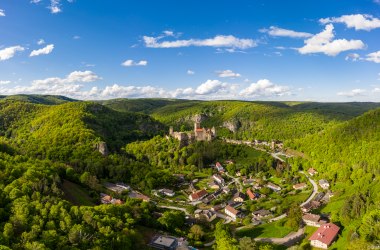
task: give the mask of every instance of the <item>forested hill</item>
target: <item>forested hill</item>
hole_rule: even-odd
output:
[[[332,186],[335,196],[332,201],[321,212],[332,214],[333,221],[340,221],[345,228],[344,234],[347,234],[347,238],[355,238],[355,234],[359,233],[361,237],[369,241],[376,242],[380,240],[378,232],[380,212],[380,156],[379,152],[380,144],[380,109],[376,109],[368,112],[358,117],[351,120],[327,129],[325,131],[312,135],[307,136],[301,140],[297,140],[289,146],[305,153],[309,157],[309,162],[304,161],[304,169],[313,166],[320,173],[318,178],[324,178],[328,180]],[[356,249],[368,249],[364,247]]]
[[[0,132],[12,146],[20,150],[22,154],[27,154],[34,157],[62,160],[66,160],[70,158],[79,158],[92,153],[96,144],[102,141],[106,142],[109,150],[114,151],[120,150],[126,143],[138,140],[150,138],[158,134],[162,134],[166,130],[165,126],[146,115],[129,112],[119,112],[93,102],[70,102],[59,105],[52,106],[35,104],[10,100],[0,102]]]
[[[21,95],[1,96],[0,95],[0,100],[12,100],[16,101],[27,102],[37,104],[53,105],[60,104],[68,102],[73,102],[78,101],[64,96],[52,95],[29,95],[19,94]]]

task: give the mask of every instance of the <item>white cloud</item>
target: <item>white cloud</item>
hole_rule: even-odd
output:
[[[274,26],[272,26],[268,29],[264,29],[258,30],[263,33],[267,33],[272,36],[281,37],[302,38],[307,38],[312,36],[312,34],[304,32],[299,32],[291,30],[281,28]]]
[[[43,85],[55,85],[53,84],[59,85],[63,84],[80,83],[84,83],[93,82],[102,79],[102,78],[98,76],[94,73],[91,71],[73,71],[65,78],[52,77],[41,80],[35,80],[31,83],[34,85],[42,86]]]
[[[373,0],[374,3],[379,4],[380,4],[380,0]]]
[[[30,54],[29,56],[31,57],[35,56],[44,55],[50,54],[53,50],[54,48],[54,44],[50,44],[48,45],[43,48],[37,50],[33,50]]]
[[[281,86],[273,83],[267,79],[261,79],[256,82],[258,83],[253,83],[248,87],[242,90],[240,93],[241,96],[250,97],[259,97],[278,96],[291,95],[291,92],[289,87],[285,86]]]
[[[37,43],[39,45],[41,45],[45,44],[45,43],[44,39],[39,39]]]
[[[340,96],[350,97],[363,96],[366,92],[366,90],[362,89],[355,89],[345,92],[338,92],[337,95]]]
[[[355,53],[352,53],[348,54],[345,58],[346,61],[354,61],[354,62],[359,60],[361,59],[359,54]]]
[[[365,14],[354,14],[352,15],[342,15],[341,17],[323,18],[319,20],[322,24],[333,23],[343,23],[349,28],[353,28],[356,30],[364,30],[369,31],[373,29],[380,28],[380,19],[376,18],[371,15]]]
[[[380,51],[376,51],[378,52],[372,52],[374,53],[367,54],[365,60],[370,61],[377,63],[380,63]]]
[[[11,81],[7,80],[0,80],[0,85],[6,85],[11,83]]]
[[[153,48],[175,48],[195,46],[200,47],[224,47],[231,48],[246,49],[251,48],[257,46],[256,42],[251,39],[240,39],[235,37],[231,35],[223,36],[225,35],[218,35],[213,38],[205,39],[190,39],[186,40],[164,41],[159,41],[163,38],[162,36],[156,37],[142,36],[146,47]]]
[[[42,1],[43,0],[32,0],[29,2],[36,4]]]
[[[196,88],[195,93],[201,95],[206,95],[216,93],[220,91],[225,89],[227,86],[227,84],[222,82],[218,80],[207,80],[207,81]]]
[[[304,41],[305,45],[304,47],[298,48],[299,53],[303,54],[316,53],[323,53],[329,56],[335,56],[344,51],[351,50],[362,49],[365,47],[364,43],[360,40],[354,40],[338,39],[334,40],[334,32],[333,34],[334,27],[332,24],[328,24],[323,31],[319,33]]]
[[[141,60],[137,62],[136,62],[133,60],[128,60],[124,61],[121,65],[126,67],[139,66],[145,66],[149,63],[145,60]]]
[[[0,16],[4,16],[2,17],[6,16],[5,13],[6,12],[2,9],[0,9]]]
[[[79,40],[81,37],[77,35],[76,35],[74,36],[73,37],[74,40]]]
[[[26,50],[22,47],[18,45],[10,47],[0,50],[0,61],[8,60],[9,59],[13,57],[14,57],[15,53],[19,51],[23,51]]]
[[[380,93],[380,88],[378,87],[375,88],[371,91],[374,93]]]
[[[187,74],[190,75],[194,75],[195,73],[195,72],[191,70],[187,70]]]
[[[242,76],[238,73],[236,73],[231,70],[225,70],[221,71],[216,71],[216,73],[217,73],[219,77],[224,78],[235,78],[240,77]]]
[[[62,12],[62,9],[60,8],[61,4],[60,5],[60,0],[50,0],[50,7],[49,5],[48,10],[49,8],[52,14],[56,14]]]

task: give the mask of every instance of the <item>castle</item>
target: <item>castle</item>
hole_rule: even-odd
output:
[[[215,137],[216,139],[216,134],[215,127],[209,128],[201,128],[200,123],[201,122],[195,122],[194,125],[194,130],[191,132],[177,132],[173,131],[173,127],[170,127],[169,131],[169,135],[174,138],[180,141],[181,145],[186,145],[192,142],[197,141],[212,141]]]

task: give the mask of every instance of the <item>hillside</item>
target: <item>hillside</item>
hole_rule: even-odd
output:
[[[9,100],[27,102],[37,104],[53,105],[60,104],[68,102],[71,102],[78,101],[64,96],[52,95],[31,95],[19,94],[21,95],[1,96],[0,95],[0,100]]]
[[[380,226],[378,222],[368,226],[368,220],[373,217],[380,207],[380,170],[379,166],[380,158],[379,152],[380,144],[380,109],[376,109],[368,112],[358,117],[335,126],[316,134],[307,136],[301,140],[297,140],[289,146],[303,152],[310,158],[312,166],[317,169],[320,174],[319,178],[326,178],[332,185],[332,189],[336,194],[331,203],[322,210],[322,212],[330,213],[334,221],[340,221],[345,227],[345,232],[350,238],[355,233],[359,234],[364,238],[373,241],[377,234],[368,229]],[[309,163],[305,162],[304,169],[309,168]]]
[[[120,150],[125,144],[136,140],[147,139],[163,132],[165,127],[163,125],[146,115],[131,113],[133,112],[119,112],[108,108],[96,103],[90,102],[71,102],[59,105],[51,106],[11,101],[3,101],[0,106],[0,133],[6,137],[16,148],[20,149],[23,153],[38,157],[63,160],[71,158],[79,158],[92,153],[96,144],[102,141],[106,142],[109,150],[114,151]]]

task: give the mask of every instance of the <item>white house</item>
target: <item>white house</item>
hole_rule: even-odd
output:
[[[319,179],[319,184],[321,187],[321,188],[325,189],[329,189],[330,186],[327,180],[323,179],[321,179],[320,181]]]

